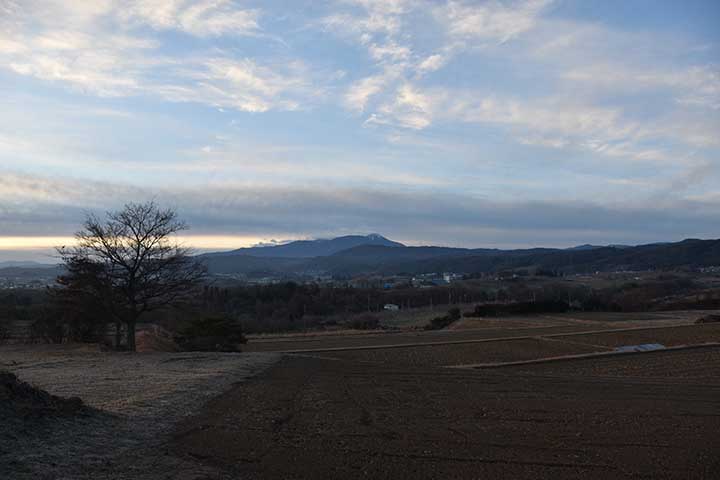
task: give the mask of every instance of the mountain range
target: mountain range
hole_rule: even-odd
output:
[[[197,257],[206,264],[211,274],[241,275],[254,278],[271,276],[289,278],[324,275],[343,277],[374,274],[390,275],[450,272],[472,274],[519,270],[547,270],[566,273],[589,273],[599,271],[670,269],[720,266],[720,240],[707,240],[689,239],[673,243],[657,243],[637,246],[617,245],[606,246],[586,245],[564,249],[550,248],[538,248],[509,250],[480,248],[476,249],[432,246],[407,246],[377,234],[366,235],[352,235],[329,239],[295,241],[280,245],[251,247],[224,252],[207,253]],[[0,264],[0,278],[22,281],[51,278],[62,271],[62,266],[27,264],[18,264],[13,261],[12,265]]]
[[[304,275],[326,274],[338,276],[348,276],[364,274],[414,274],[436,272],[485,273],[517,269],[540,269],[561,271],[567,273],[583,273],[601,271],[663,269],[720,265],[720,240],[707,240],[689,239],[674,243],[658,243],[636,246],[618,245],[606,246],[584,245],[567,249],[542,248],[506,250],[496,249],[477,249],[425,246],[406,246],[377,234],[365,236],[354,235],[327,240],[304,240],[276,246],[248,248],[202,255],[203,260],[211,273],[226,274],[242,274],[252,276]]]

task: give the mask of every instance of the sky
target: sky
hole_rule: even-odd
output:
[[[713,0],[529,0],[489,1],[394,0],[87,0],[0,0],[0,260],[47,259],[50,246],[68,244],[87,213],[119,209],[127,202],[150,200],[175,208],[191,227],[182,241],[201,250],[230,249],[257,243],[375,232],[409,244],[512,248],[616,243],[631,244],[720,237],[720,2]]]

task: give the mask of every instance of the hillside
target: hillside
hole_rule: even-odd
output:
[[[485,249],[471,249],[427,246],[419,247],[403,247],[371,244],[356,246],[330,254],[311,257],[262,257],[233,253],[213,255],[206,260],[212,273],[247,273],[259,272],[290,275],[321,272],[342,276],[364,274],[412,274],[448,271],[466,273],[487,273],[505,270],[538,268],[561,271],[567,273],[585,273],[599,271],[663,269],[686,267],[691,268],[720,265],[720,240],[703,240],[689,239],[680,242],[644,245],[632,247],[614,246],[588,248],[556,249],[542,248],[511,250]]]
[[[720,265],[720,240],[707,240],[689,239],[674,243],[658,243],[631,247],[623,246],[560,249],[542,248],[508,250],[492,249],[474,249],[430,246],[406,246],[377,235],[342,237],[330,240],[302,241],[274,247],[258,247],[201,255],[200,259],[206,264],[210,273],[217,275],[244,275],[252,278],[265,277],[287,277],[329,275],[345,277],[372,274],[388,275],[405,274],[411,275],[434,272],[452,272],[468,274],[490,273],[503,271],[544,269],[566,273],[588,273],[604,271],[694,268]],[[40,267],[9,267],[0,269],[0,280],[20,284],[36,281],[50,282],[63,269],[58,266]],[[348,248],[337,250],[345,245],[352,245]]]

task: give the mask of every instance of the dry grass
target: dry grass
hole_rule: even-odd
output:
[[[187,403],[189,396],[195,402],[214,395],[233,383],[251,376],[274,361],[274,357],[249,353],[239,354],[215,353],[148,353],[136,354],[113,352],[101,352],[86,346],[58,348],[42,346],[18,346],[1,347],[0,352],[0,367],[12,371],[23,380],[46,390],[51,394],[68,397],[78,396],[88,405],[110,413],[137,416],[154,416],[167,409],[167,405]]]
[[[153,353],[133,354],[101,351],[91,346],[16,346],[0,347],[0,369],[10,370],[22,380],[61,397],[79,396],[85,404],[96,409],[76,416],[17,423],[0,418],[0,462],[9,478],[47,479],[54,478],[142,478],[138,471],[127,471],[126,467],[116,468],[120,458],[126,458],[148,446],[160,442],[179,420],[198,411],[208,400],[269,367],[280,357],[274,354],[241,353]],[[130,464],[142,465],[142,461],[180,461],[176,459],[142,459],[142,454]]]

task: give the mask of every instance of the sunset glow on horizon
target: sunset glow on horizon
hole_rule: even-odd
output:
[[[182,245],[190,248],[207,250],[208,249],[216,249],[221,250],[247,247],[270,241],[271,240],[255,237],[232,236],[210,235],[197,235],[193,236],[181,236],[177,237],[177,241]],[[0,250],[25,250],[44,249],[74,245],[76,241],[74,237],[45,237],[41,236],[25,237],[0,237]]]

